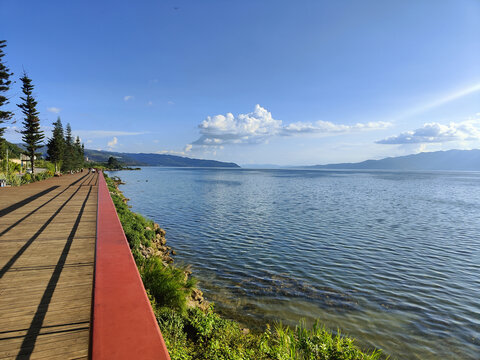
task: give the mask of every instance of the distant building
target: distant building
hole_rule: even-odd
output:
[[[22,154],[20,156],[20,163],[22,167],[26,166],[28,167],[30,163],[30,157],[28,155]],[[37,159],[35,155],[34,158],[35,161]]]

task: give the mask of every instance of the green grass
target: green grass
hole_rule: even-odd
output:
[[[192,278],[185,279],[185,272],[179,268],[171,266],[165,266],[159,258],[155,257],[151,257],[145,261],[140,269],[141,275],[145,288],[149,290],[150,295],[154,298],[157,306],[166,306],[174,310],[182,313],[186,311],[187,299],[195,285],[196,281]]]
[[[114,180],[105,175],[106,181],[125,233],[161,330],[172,360],[228,360],[264,359],[279,360],[295,359],[302,360],[373,360],[380,359],[381,355],[379,351],[368,353],[362,351],[355,344],[353,339],[340,334],[340,330],[335,335],[317,322],[309,329],[302,323],[293,328],[277,323],[272,328],[267,325],[265,332],[251,333],[242,329],[237,322],[223,318],[215,312],[212,305],[205,311],[195,307],[187,307],[187,300],[195,286],[195,279],[185,277],[185,269],[164,263],[159,257],[153,256],[147,259],[141,253],[142,246],[150,246],[155,239],[154,222],[130,211],[123,194],[117,190]]]

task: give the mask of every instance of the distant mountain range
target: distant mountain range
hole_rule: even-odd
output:
[[[390,157],[379,160],[371,160],[355,163],[342,163],[321,165],[306,166],[302,168],[331,169],[353,169],[376,170],[429,170],[464,171],[480,171],[480,149],[473,150],[454,150],[431,152],[424,152],[417,154],[398,157]],[[122,163],[129,166],[159,166],[182,167],[218,167],[239,168],[240,166],[232,162],[223,162],[212,160],[197,159],[173,155],[148,153],[124,153],[99,150],[85,149],[85,154],[91,161],[106,162],[110,156],[114,156]],[[252,168],[278,168],[281,166],[275,165],[254,165],[250,164],[245,167]],[[12,153],[17,152],[18,148],[23,148],[23,144],[12,144],[10,149]],[[46,153],[46,145],[38,150],[45,155]]]
[[[220,167],[239,168],[240,166],[231,162],[225,162],[210,160],[197,159],[173,155],[148,153],[124,153],[85,149],[85,154],[90,160],[102,162],[108,161],[109,156],[115,156],[120,162],[130,166],[159,166],[182,167]]]
[[[85,149],[85,155],[89,160],[97,162],[106,162],[112,156],[116,158],[125,165],[130,166],[157,166],[180,167],[218,167],[239,168],[240,166],[231,162],[225,162],[210,160],[197,159],[172,155],[148,153],[124,153],[99,150]],[[37,151],[45,157],[48,147],[44,146]],[[14,146],[24,149],[24,144],[14,144]]]
[[[390,170],[439,170],[462,171],[480,171],[480,150],[451,150],[447,151],[425,152],[417,154],[398,157],[391,157],[378,160],[369,160],[357,163],[345,163],[308,166],[308,168],[327,169],[355,169]]]

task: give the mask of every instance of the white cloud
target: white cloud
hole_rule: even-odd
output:
[[[75,130],[74,133],[79,136],[87,138],[100,138],[118,136],[129,136],[142,135],[148,133],[146,132],[131,132],[123,131],[103,130]]]
[[[427,123],[422,127],[412,131],[409,131],[377,141],[378,144],[414,144],[437,143],[443,143],[453,141],[471,141],[480,140],[480,119],[473,119],[457,123],[451,122],[447,125],[443,125],[437,122]]]
[[[113,137],[113,139],[107,143],[107,145],[110,150],[114,148],[115,146],[116,144],[117,146],[118,141],[117,137]]]
[[[126,102],[133,99],[135,97],[131,95],[126,95],[128,96],[124,96],[124,98],[123,98],[125,102]]]
[[[384,129],[392,125],[388,122],[378,122],[358,123],[353,125],[349,125],[335,124],[331,122],[319,120],[313,123],[299,122],[293,123],[283,127],[282,131],[282,135],[290,136],[291,135],[311,133],[322,133],[326,134],[337,133],[343,133],[355,131]]]
[[[199,125],[201,136],[199,139],[192,143],[194,145],[217,146],[228,144],[262,143],[274,136],[297,136],[307,134],[321,134],[328,135],[358,131],[384,129],[392,124],[385,122],[380,122],[358,123],[354,125],[346,125],[336,124],[326,121],[318,121],[313,123],[307,122],[297,122],[286,125],[282,125],[282,121],[274,119],[269,111],[257,104],[253,112],[246,114],[240,114],[236,117],[232,114],[210,116]]]
[[[253,112],[246,114],[239,114],[236,118],[231,112],[224,115],[216,115],[212,117],[208,116],[199,126],[201,137],[192,144],[196,145],[213,145],[217,146],[222,144],[231,143],[258,143],[263,141],[268,137],[272,136],[278,133],[281,128],[282,121],[273,119],[271,113],[257,104]]]
[[[157,154],[166,155],[185,156],[187,155],[184,151],[166,150],[160,150],[162,151],[158,151],[154,152]]]
[[[56,107],[48,107],[47,110],[49,112],[57,114],[60,113],[61,109]]]
[[[185,146],[183,151],[167,150],[161,150],[154,153],[159,154],[172,155],[181,156],[185,156],[189,155],[187,153],[191,151],[192,147],[192,145],[190,144],[188,144]]]

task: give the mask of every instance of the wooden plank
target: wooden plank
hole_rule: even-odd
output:
[[[0,306],[0,359],[73,359],[88,358],[96,232],[98,184],[98,175],[85,172],[51,179],[15,188],[1,188],[0,195],[0,248]]]

